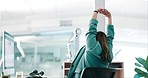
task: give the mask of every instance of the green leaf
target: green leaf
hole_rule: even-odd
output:
[[[147,55],[146,62],[148,68],[148,57]],[[148,71],[148,70],[147,69],[147,71]]]
[[[139,67],[144,67],[139,64],[139,63],[135,63],[135,65]]]
[[[134,78],[138,78],[143,77],[141,74],[135,74]]]
[[[136,59],[139,63],[143,65],[143,66],[148,72],[148,67],[146,61],[142,58],[138,57],[140,58],[136,58]]]
[[[148,73],[145,72],[140,69],[136,68],[135,67],[135,72],[136,72],[142,76],[147,77],[148,77]]]

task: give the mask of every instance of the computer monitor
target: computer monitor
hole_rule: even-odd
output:
[[[3,65],[2,63],[3,69],[4,76],[5,75],[11,75],[15,73],[14,60],[14,39],[13,35],[12,35],[9,33],[5,31],[4,30],[3,34],[2,38],[3,36],[2,43],[2,55],[3,63],[2,61]]]

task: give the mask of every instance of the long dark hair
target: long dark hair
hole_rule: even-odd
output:
[[[108,46],[108,42],[107,37],[105,33],[101,31],[98,31],[97,33],[96,40],[99,41],[100,44],[102,48],[102,52],[101,55],[100,55],[102,60],[109,60],[107,61],[111,62],[110,54]]]

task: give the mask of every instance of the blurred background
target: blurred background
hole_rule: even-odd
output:
[[[15,71],[23,71],[25,76],[33,70],[36,69],[40,71],[44,71],[46,76],[58,78],[62,76],[63,72],[62,68],[63,62],[68,59],[68,49],[67,44],[73,37],[76,39],[73,39],[70,47],[72,54],[73,58],[77,51],[81,46],[85,45],[85,34],[87,31],[89,21],[95,5],[95,0],[0,0],[0,32],[7,31],[11,33],[14,37],[15,43]],[[148,0],[105,0],[105,8],[109,10],[112,14],[113,18],[113,23],[115,27],[115,35],[113,51],[114,57],[113,62],[124,62],[124,72],[125,78],[132,78],[135,74],[134,68],[135,68],[134,62],[136,62],[135,57],[139,57],[146,58],[148,55]],[[75,37],[76,33],[75,32],[78,27],[82,33]],[[21,52],[18,48],[18,43],[22,50]],[[0,42],[2,43],[2,37]],[[0,52],[2,49],[0,47]],[[2,51],[1,55],[2,58]],[[107,23],[104,24],[107,25]],[[1,35],[2,36],[2,32]]]

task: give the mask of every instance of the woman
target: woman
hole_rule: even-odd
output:
[[[111,14],[108,10],[104,9],[98,9],[96,10],[95,10],[92,16],[92,20],[91,18],[88,31],[86,35],[86,43],[87,41],[86,47],[85,62],[85,67],[108,67],[109,63],[111,62],[113,58],[112,47],[113,47],[112,42],[114,38],[114,29],[112,23],[112,19]],[[97,19],[97,15],[98,13],[102,14],[108,18],[108,25],[107,30],[107,34],[106,36],[104,32],[100,31],[97,32],[97,27],[98,21],[95,19]]]
[[[77,57],[76,57],[71,65],[70,70],[68,76],[68,78],[80,78],[81,73],[84,68],[89,67],[108,67],[111,62],[113,58],[112,47],[113,47],[112,42],[114,38],[114,29],[112,23],[112,19],[111,14],[108,10],[104,9],[98,9],[94,11],[91,19],[89,24],[89,28],[87,33],[86,34],[86,48],[85,46],[81,48],[79,52],[78,53]],[[97,25],[98,23],[97,18],[97,14],[99,13],[105,15],[108,19],[107,35],[105,35],[105,33],[101,31],[98,31],[97,33]]]

